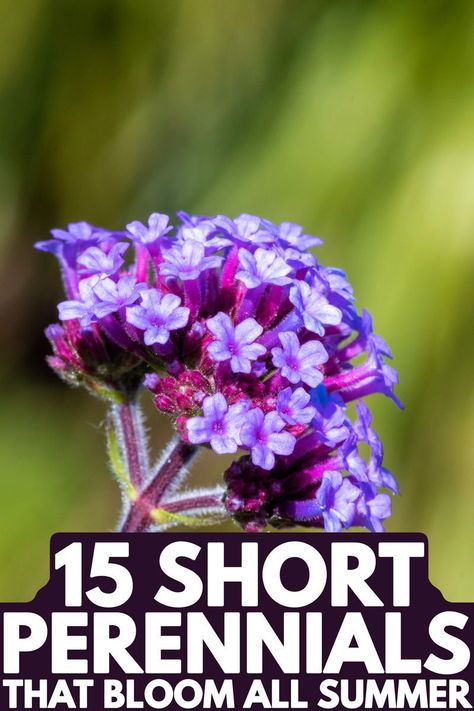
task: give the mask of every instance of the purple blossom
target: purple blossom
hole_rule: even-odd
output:
[[[273,362],[276,367],[281,369],[281,375],[294,384],[302,382],[312,387],[318,386],[323,380],[323,374],[317,367],[326,362],[328,358],[328,354],[321,342],[315,340],[309,341],[301,345],[296,334],[290,331],[279,334],[279,339],[282,345],[282,348],[277,347],[272,349]]]
[[[84,221],[68,224],[67,230],[59,229],[52,229],[51,233],[54,239],[46,241],[36,242],[35,247],[41,251],[56,252],[60,247],[61,243],[67,245],[81,245],[85,246],[96,243],[103,238],[110,236],[111,233],[96,227]]]
[[[368,482],[367,467],[366,463],[362,458],[359,453],[357,445],[357,438],[352,428],[347,438],[341,448],[341,458],[343,467],[358,480],[362,482]]]
[[[332,447],[336,446],[345,440],[349,434],[348,425],[349,422],[346,415],[344,403],[341,397],[334,393],[328,393],[323,383],[322,383],[311,392],[311,400],[316,409],[316,413],[312,424],[322,443]]]
[[[341,473],[337,471],[328,471],[324,473],[321,485],[316,495],[316,502],[323,517],[325,530],[329,532],[339,532],[342,528],[346,528],[352,525],[356,510],[356,502],[360,496],[360,488],[352,483],[349,477],[343,477]]]
[[[169,224],[169,218],[166,214],[152,213],[148,219],[148,224],[146,225],[138,221],[134,221],[126,225],[126,228],[133,241],[143,245],[150,245],[160,240],[173,229]]]
[[[374,441],[374,437],[378,439],[374,431],[371,427],[372,421],[372,416],[370,411],[366,404],[362,401],[358,401],[355,406],[357,414],[357,419],[353,427],[359,441],[363,441],[370,444]]]
[[[232,240],[226,234],[210,221],[203,221],[194,226],[184,227],[179,231],[179,239],[183,242],[190,240],[200,243],[207,249],[214,250],[219,250],[232,245]]]
[[[325,531],[333,533],[338,532],[353,525],[356,514],[356,507],[361,495],[361,490],[358,482],[353,483],[349,477],[343,477],[339,471],[328,470],[323,473],[321,481],[312,495],[283,502],[281,507],[285,515],[302,524],[313,524],[322,518]]]
[[[97,300],[94,289],[100,277],[94,276],[87,279],[83,279],[79,284],[79,299],[63,301],[58,304],[58,311],[60,320],[65,321],[79,319],[81,323],[81,328],[88,328],[95,319],[94,307],[95,307]]]
[[[212,359],[219,362],[230,360],[231,369],[235,373],[251,373],[251,362],[266,353],[266,349],[263,345],[253,342],[264,332],[262,327],[254,318],[247,318],[235,327],[229,316],[220,311],[217,315],[207,321],[207,326],[216,339],[208,347],[208,352]]]
[[[290,266],[273,250],[269,250],[262,248],[257,248],[254,254],[242,247],[239,251],[239,261],[242,268],[236,273],[236,278],[243,282],[247,288],[252,289],[264,284],[283,285],[289,284],[292,280],[287,276],[292,270]]]
[[[371,314],[364,309],[362,309],[361,322],[362,322],[360,334],[363,340],[364,345],[366,348],[368,343],[372,343],[375,350],[382,356],[392,359],[393,357],[391,350],[383,338],[379,335],[373,332],[373,322]]]
[[[205,256],[205,248],[203,244],[194,240],[187,240],[187,241],[166,251],[164,256],[165,260],[160,266],[160,273],[164,276],[170,276],[184,280],[196,280],[202,272],[206,270],[219,267],[222,261],[222,257],[216,256]]]
[[[285,262],[291,266],[293,270],[298,270],[304,268],[313,268],[317,266],[317,261],[314,255],[308,252],[301,252],[295,248],[288,247],[280,251]]]
[[[146,223],[130,222],[125,233],[109,232],[85,223],[73,223],[65,230],[53,230],[53,239],[37,246],[58,256],[68,300],[58,305],[62,324],[47,329],[54,350],[49,363],[62,378],[112,400],[125,395],[132,401],[143,382],[151,392],[156,409],[171,416],[178,433],[188,445],[208,444],[216,453],[235,453],[239,447],[249,450],[234,462],[225,475],[225,506],[234,519],[247,530],[298,525],[323,527],[334,532],[356,524],[378,532],[389,514],[391,498],[383,489],[399,492],[396,480],[384,466],[382,443],[374,430],[369,409],[360,400],[373,393],[384,393],[400,404],[393,391],[398,375],[385,361],[392,355],[384,340],[373,332],[371,315],[356,310],[351,286],[342,270],[323,266],[308,249],[321,242],[293,222],[275,223],[244,213],[233,219],[223,215],[205,216],[179,213],[176,229],[165,214],[153,213]],[[353,425],[349,403],[356,402],[357,418]]]
[[[210,218],[206,216],[195,215],[191,215],[184,211],[179,211],[175,214],[181,221],[182,225],[186,226],[193,227],[203,222],[207,222]]]
[[[364,402],[360,401],[356,403],[356,410],[358,417],[353,427],[354,432],[359,440],[368,444],[371,451],[370,460],[367,467],[367,474],[368,478],[371,483],[381,487],[387,488],[397,494],[399,493],[398,485],[396,480],[388,470],[382,466],[383,458],[383,445],[376,433],[371,427],[372,421],[372,416],[369,409]]]
[[[209,443],[214,451],[219,454],[235,453],[240,445],[240,431],[244,418],[250,407],[250,401],[244,400],[229,406],[221,392],[204,399],[202,406],[204,415],[189,418],[186,424],[189,441],[195,444]]]
[[[367,527],[372,532],[379,533],[385,531],[382,522],[391,515],[391,500],[389,495],[385,493],[377,493],[377,488],[372,484],[359,484],[361,490],[361,494],[357,501],[353,519],[351,525]]]
[[[94,293],[96,297],[96,302],[93,308],[95,316],[100,319],[136,302],[144,286],[136,283],[135,277],[129,276],[123,276],[116,282],[110,278],[99,279],[94,287]]]
[[[94,226],[86,222],[80,222],[76,223],[70,223],[67,230],[57,229],[50,230],[54,239],[36,242],[34,247],[40,251],[52,253],[59,259],[63,272],[63,276],[66,283],[68,293],[76,295],[77,290],[73,280],[71,283],[71,274],[76,267],[77,255],[90,246],[95,245],[103,241],[109,240],[115,237],[114,233]]]
[[[354,297],[352,287],[348,281],[345,272],[341,269],[330,267],[320,267],[320,275],[326,282],[331,292],[338,295],[343,299],[349,301],[353,301]]]
[[[383,459],[383,449],[381,441],[371,426],[372,422],[372,416],[369,409],[363,401],[358,401],[355,406],[357,414],[357,419],[353,425],[353,430],[358,441],[366,443],[371,448],[372,459],[376,460],[377,463],[381,463]]]
[[[126,309],[126,321],[144,332],[144,342],[148,347],[155,344],[164,345],[169,341],[171,331],[183,328],[188,322],[190,311],[188,307],[181,306],[181,298],[173,294],[162,294],[156,289],[147,289],[140,292],[141,304]]]
[[[275,410],[266,414],[259,408],[256,408],[247,413],[240,432],[242,444],[251,450],[252,463],[266,470],[271,470],[275,463],[275,454],[282,455],[289,455],[293,451],[296,441],[293,435],[287,432],[282,432],[285,426],[285,422]]]
[[[384,339],[370,339],[367,347],[369,356],[364,366],[367,372],[367,377],[363,385],[363,389],[374,392],[382,392],[393,400],[401,410],[404,405],[394,393],[394,385],[398,384],[398,375],[395,369],[384,362],[383,358],[386,354],[386,345]]]
[[[270,231],[264,228],[264,222],[259,217],[245,213],[243,213],[232,221],[227,222],[227,219],[223,216],[218,216],[218,221],[221,226],[227,225],[229,233],[242,242],[260,246],[266,244],[275,242],[275,237]]]
[[[86,242],[111,234],[101,228],[98,228],[84,221],[81,221],[76,223],[70,223],[67,230],[59,229],[52,229],[51,233],[55,239],[61,240],[68,243]]]
[[[316,237],[304,234],[302,226],[291,222],[282,222],[277,229],[277,233],[280,240],[290,246],[300,251],[305,251],[311,248],[322,244],[322,240]]]
[[[330,325],[337,325],[341,323],[342,317],[342,312],[336,307],[331,305],[326,298],[313,287],[304,281],[299,280],[294,283],[290,290],[290,294],[289,298],[302,318],[305,326],[308,330],[321,336],[325,334],[325,326]]]
[[[88,248],[78,257],[77,262],[80,266],[79,273],[84,273],[110,276],[118,272],[121,267],[124,263],[123,255],[129,247],[128,243],[120,242],[113,245],[107,254],[101,247],[93,246]]]
[[[349,359],[358,355],[371,347],[381,357],[393,358],[392,352],[382,337],[374,333],[372,319],[371,315],[364,309],[362,309],[360,318],[359,316],[355,325],[359,335],[349,344],[344,349],[344,353]]]
[[[370,460],[367,467],[367,475],[370,482],[376,486],[388,489],[395,494],[399,495],[399,487],[396,478],[392,475],[390,471],[383,467],[381,459],[372,452]]]
[[[371,338],[367,345],[368,358],[364,363],[353,368],[343,369],[334,376],[328,377],[325,384],[331,390],[337,390],[346,402],[359,399],[374,393],[382,393],[389,397],[403,410],[403,405],[394,392],[394,386],[398,381],[398,376],[395,370],[384,362],[384,354],[378,350],[375,343]],[[343,349],[344,359],[348,357],[352,344]],[[356,353],[360,353],[357,348]]]
[[[276,405],[278,413],[285,422],[291,425],[302,424],[307,424],[311,422],[316,412],[316,408],[310,404],[311,396],[307,391],[300,387],[295,390],[289,387],[281,391],[278,396]]]

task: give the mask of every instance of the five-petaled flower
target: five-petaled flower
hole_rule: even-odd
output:
[[[99,281],[99,276],[94,276],[83,280],[79,284],[79,298],[65,301],[59,303],[58,308],[59,318],[63,321],[79,319],[83,328],[87,328],[95,318],[94,310],[98,300],[94,288]]]
[[[288,432],[284,432],[285,422],[275,410],[266,414],[259,408],[255,408],[247,413],[240,431],[240,437],[243,445],[250,449],[253,463],[265,470],[271,470],[275,463],[275,454],[282,455],[290,455],[295,447],[295,437]]]
[[[281,369],[281,373],[289,382],[294,384],[302,382],[314,388],[318,386],[323,380],[323,374],[319,367],[328,360],[328,355],[322,343],[316,340],[312,340],[301,345],[296,334],[292,331],[279,334],[279,337],[282,347],[276,347],[272,349],[273,362],[275,366]]]
[[[189,308],[181,305],[181,298],[173,294],[162,295],[157,289],[147,289],[140,292],[141,301],[140,305],[128,307],[126,311],[127,322],[144,332],[144,344],[150,346],[156,344],[163,345],[167,343],[170,337],[170,332],[183,328],[187,324],[189,317]]]
[[[243,400],[233,405],[229,406],[222,394],[218,393],[205,398],[202,405],[203,415],[190,418],[187,422],[187,429],[190,442],[197,444],[210,443],[215,452],[222,454],[236,452],[241,443],[240,432],[245,416],[251,405],[249,401]]]
[[[162,275],[178,278],[184,281],[189,280],[196,280],[202,272],[219,266],[223,258],[216,256],[205,256],[205,248],[204,243],[191,239],[183,243],[166,251],[164,255],[164,259],[159,268]]]
[[[231,370],[235,373],[251,373],[251,362],[266,353],[266,348],[254,341],[264,332],[262,327],[254,318],[248,318],[234,326],[229,316],[223,312],[219,312],[212,318],[208,319],[207,326],[210,332],[214,335],[215,339],[208,347],[208,353],[214,361],[230,361]]]
[[[322,337],[325,332],[325,327],[329,325],[337,325],[341,323],[342,317],[342,313],[337,307],[330,304],[325,296],[319,293],[317,289],[313,288],[306,282],[301,280],[295,283],[290,292],[290,300],[302,318],[305,326],[309,331],[317,334]]]
[[[120,310],[137,301],[143,287],[137,284],[135,278],[131,276],[123,276],[116,282],[110,278],[106,278],[100,279],[94,287],[94,291],[97,301],[93,308],[94,314],[97,318],[102,318]]]
[[[291,268],[274,250],[258,247],[253,255],[248,249],[242,248],[239,251],[239,260],[241,268],[236,274],[236,278],[243,282],[247,288],[252,289],[264,284],[270,284],[283,286],[292,282],[289,276]]]
[[[280,392],[277,399],[277,411],[284,421],[290,425],[303,424],[307,424],[311,422],[316,413],[316,408],[310,404],[311,396],[307,391],[300,387],[293,391],[290,386]]]
[[[123,255],[127,250],[130,244],[123,242],[118,242],[112,246],[110,250],[106,252],[98,246],[92,246],[87,249],[78,257],[79,273],[83,274],[94,275],[111,276],[118,272],[124,263]]]
[[[126,228],[133,241],[145,245],[150,245],[160,240],[173,229],[169,222],[169,218],[166,214],[152,213],[148,220],[148,225],[143,224],[142,222],[136,221],[127,224]]]

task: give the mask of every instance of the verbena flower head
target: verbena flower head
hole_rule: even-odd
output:
[[[50,326],[47,332],[55,353],[48,362],[68,382],[83,385],[105,397],[131,397],[142,384],[152,392],[157,409],[170,415],[182,439],[191,444],[207,446],[219,454],[240,454],[225,474],[225,505],[230,515],[247,530],[258,530],[269,524],[276,527],[302,525],[337,531],[355,525],[379,532],[390,513],[390,492],[399,492],[394,478],[383,466],[383,447],[372,426],[370,411],[361,398],[383,392],[401,406],[393,390],[398,375],[386,361],[392,354],[381,337],[373,333],[372,320],[367,311],[356,312],[352,288],[340,268],[325,267],[307,250],[322,243],[318,238],[305,234],[301,226],[286,221],[278,225],[246,213],[234,219],[224,216],[193,216],[180,212],[175,228],[166,214],[153,213],[146,222],[130,222],[123,231],[109,231],[84,223],[70,224],[67,230],[52,230],[53,239],[36,246],[55,255],[60,263],[67,297],[58,307],[61,324]],[[348,405],[356,401],[356,421],[350,419]]]

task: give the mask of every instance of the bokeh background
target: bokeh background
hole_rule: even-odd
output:
[[[324,238],[320,260],[344,268],[354,284],[359,303],[374,312],[376,328],[392,345],[401,379],[398,393],[407,405],[403,414],[384,398],[374,399],[375,424],[386,444],[386,463],[401,481],[402,497],[395,501],[389,531],[426,531],[431,544],[431,577],[449,600],[474,600],[474,130],[474,3],[468,1],[242,0],[1,0],[0,49],[0,341],[0,492],[0,600],[27,599],[47,580],[48,538],[54,531],[111,530],[117,518],[119,497],[106,465],[102,404],[79,391],[68,390],[43,364],[48,347],[41,331],[55,316],[55,304],[62,292],[54,259],[31,250],[33,241],[46,238],[48,229],[81,219],[116,228],[153,211],[254,212],[274,220],[291,219]],[[206,454],[196,470],[203,483],[218,477],[222,461]],[[156,452],[169,435],[169,423],[154,416],[153,437]]]

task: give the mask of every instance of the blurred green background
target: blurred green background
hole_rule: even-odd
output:
[[[46,238],[49,228],[82,219],[116,228],[153,211],[255,212],[271,219],[297,221],[326,240],[318,255],[324,263],[344,267],[354,284],[359,303],[373,311],[376,327],[393,348],[401,379],[398,393],[407,405],[403,414],[381,397],[373,401],[376,426],[386,444],[386,464],[400,479],[402,496],[395,503],[389,531],[426,531],[431,544],[431,577],[449,600],[474,600],[474,332],[474,49],[474,4],[470,2],[263,0],[1,0],[0,51],[1,134],[0,167],[0,353],[1,407],[0,600],[28,599],[47,578],[49,536],[56,531],[111,530],[118,515],[119,497],[105,462],[102,404],[61,384],[43,362],[48,349],[42,330],[55,316],[61,289],[55,260],[32,250],[33,241]],[[197,466],[201,481],[211,482],[221,472],[222,460],[207,454]],[[154,450],[168,438],[169,424],[154,416]]]

